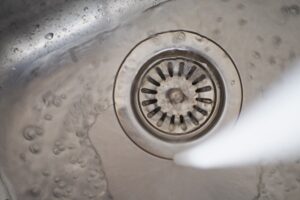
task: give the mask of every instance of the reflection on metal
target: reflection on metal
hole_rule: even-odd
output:
[[[142,12],[150,7],[155,6],[166,0],[153,0],[149,1],[129,0],[125,1],[119,0],[115,1],[97,0],[83,0],[65,1],[55,0],[51,1],[43,0],[33,0],[26,2],[19,0],[2,0],[0,4],[0,10],[3,19],[0,19],[0,64],[1,68],[0,81],[0,85],[7,80],[1,80],[10,78],[12,69],[15,73],[24,70],[22,66],[31,62],[56,50],[61,49],[67,50],[86,41],[91,39],[100,34],[112,31],[120,25],[137,14]],[[26,10],[26,12],[21,11]]]
[[[234,64],[227,53],[211,40],[195,33],[184,31],[172,31],[154,35],[138,44],[129,54],[124,61],[120,69],[116,80],[114,96],[116,112],[123,129],[132,140],[142,148],[151,153],[160,157],[169,158],[176,152],[182,148],[191,145],[199,141],[203,135],[214,130],[218,124],[222,124],[222,118],[236,118],[239,114],[242,101],[242,90],[239,75]]]

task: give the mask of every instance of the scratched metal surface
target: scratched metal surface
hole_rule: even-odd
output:
[[[255,200],[278,199],[298,200],[300,195],[300,163],[262,167],[200,171],[176,166],[171,161],[160,159],[146,153],[130,141],[119,126],[114,112],[112,94],[114,79],[121,62],[127,54],[137,43],[153,34],[164,31],[182,29],[197,32],[212,39],[222,46],[232,57],[240,73],[243,85],[244,97],[243,112],[255,99],[264,98],[264,92],[275,80],[281,76],[300,55],[300,14],[299,1],[293,0],[255,0],[251,1],[235,0],[202,0],[170,1],[161,4],[157,1],[95,1],[89,0],[56,1],[51,4],[42,2],[43,9],[33,6],[35,1],[15,8],[8,0],[3,7],[7,15],[1,15],[0,48],[1,77],[0,104],[0,160],[2,173],[6,177],[4,181],[12,199],[115,199],[119,200],[162,199],[166,200],[199,199]],[[19,14],[24,8],[28,8],[28,14]],[[9,12],[9,8],[17,10]]]

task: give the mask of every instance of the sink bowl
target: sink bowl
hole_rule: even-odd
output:
[[[210,129],[196,141],[204,140],[211,134],[217,134],[217,130],[233,122],[238,124],[238,116],[255,101],[263,98],[268,88],[287,71],[300,56],[300,3],[294,0],[255,0],[251,1],[235,0],[172,0],[166,1],[110,0],[32,0],[28,1],[14,0],[1,0],[0,7],[0,166],[1,173],[0,200],[12,199],[17,200],[81,199],[150,200],[219,200],[252,200],[281,199],[298,200],[300,195],[300,162],[267,166],[253,166],[231,169],[199,170],[175,165],[170,157],[166,158],[149,151],[172,146],[175,142],[169,142],[163,146],[153,146],[139,134],[146,133],[146,138],[155,137],[150,133],[153,128],[142,130],[133,125],[130,130],[138,133],[134,139],[121,122],[116,102],[114,91],[119,71],[123,69],[123,64],[136,47],[144,41],[151,39],[153,47],[163,46],[167,41],[157,39],[157,34],[173,32],[194,33],[210,41],[224,51],[236,70],[236,79],[227,79],[223,77],[226,104],[230,98],[230,106],[224,107],[220,120],[215,122],[216,129]],[[188,40],[180,34],[170,40],[175,49],[180,49]],[[232,69],[212,59],[212,63],[225,73]],[[240,86],[240,94],[232,97],[228,87],[236,87]],[[217,55],[215,48],[203,48],[204,55]],[[144,51],[138,51],[136,59],[146,56]],[[122,83],[128,86],[135,85],[134,80]],[[182,102],[175,93],[174,101]],[[185,50],[196,43],[191,41]],[[234,109],[234,115],[226,115]],[[174,123],[182,123],[180,117]],[[192,119],[189,114],[184,119]]]

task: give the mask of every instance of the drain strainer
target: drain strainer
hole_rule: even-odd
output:
[[[150,153],[165,158],[172,158],[175,153],[200,141],[205,134],[214,132],[219,128],[238,117],[242,101],[242,90],[239,75],[233,62],[225,51],[212,41],[195,33],[183,31],[172,31],[155,35],[139,43],[129,54],[124,61],[118,73],[116,80],[114,94],[115,108],[120,124],[128,136],[139,146]]]
[[[223,84],[219,74],[210,62],[203,57],[188,50],[167,50],[158,54],[152,58],[141,68],[140,72],[136,77],[135,85],[133,89],[132,97],[135,97],[133,105],[138,118],[149,131],[162,139],[170,141],[186,141],[190,139],[203,134],[213,123],[222,109],[222,102],[224,95],[222,91],[224,90]]]

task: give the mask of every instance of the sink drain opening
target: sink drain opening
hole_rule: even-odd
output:
[[[199,142],[208,134],[212,134],[222,127],[231,123],[238,117],[242,102],[242,87],[238,72],[230,56],[217,44],[211,40],[196,33],[185,31],[171,31],[154,35],[142,41],[132,49],[123,62],[116,77],[114,91],[114,104],[117,117],[123,130],[134,143],[149,153],[164,158],[172,158],[174,154]]]
[[[135,79],[132,89],[133,105],[137,118],[150,133],[160,138],[171,142],[188,141],[204,134],[214,125],[223,109],[222,107],[225,96],[223,82],[220,76],[214,66],[210,62],[200,55],[190,51],[174,49],[176,50],[167,50],[156,55],[147,61],[141,68]]]

